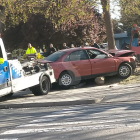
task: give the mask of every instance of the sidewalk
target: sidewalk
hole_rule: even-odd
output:
[[[23,92],[23,91],[16,93],[11,98],[7,99],[2,97],[1,99],[0,97],[0,109],[13,108],[20,108],[39,107],[59,106],[74,105],[86,104],[101,103],[120,102],[139,101],[140,101],[140,84],[131,84],[129,85],[116,85],[104,86],[88,87],[75,89],[63,90],[55,91],[57,90],[51,91],[50,91],[48,95],[42,96],[34,96],[31,91],[27,90]]]

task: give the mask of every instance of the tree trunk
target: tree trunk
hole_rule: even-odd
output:
[[[2,25],[2,22],[0,20],[0,33],[2,33],[2,27],[3,29]]]
[[[115,49],[115,46],[114,35],[112,23],[110,13],[110,3],[109,5],[110,1],[111,0],[101,0],[102,7],[103,9],[103,13],[105,22],[107,37],[108,45],[108,49]]]

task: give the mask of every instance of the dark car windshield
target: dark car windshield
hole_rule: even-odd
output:
[[[57,52],[56,52],[52,54],[45,58],[43,59],[46,60],[54,62],[57,61],[60,57],[66,53],[67,52],[59,51]]]

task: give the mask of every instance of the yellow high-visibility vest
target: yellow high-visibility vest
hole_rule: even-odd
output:
[[[4,63],[4,59],[2,58],[0,58],[0,64],[3,64]]]
[[[35,48],[31,47],[31,49],[29,48],[27,49],[26,54],[33,54],[37,53]]]

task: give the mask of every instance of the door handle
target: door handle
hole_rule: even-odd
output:
[[[8,69],[6,65],[3,69],[4,72],[7,72]]]

